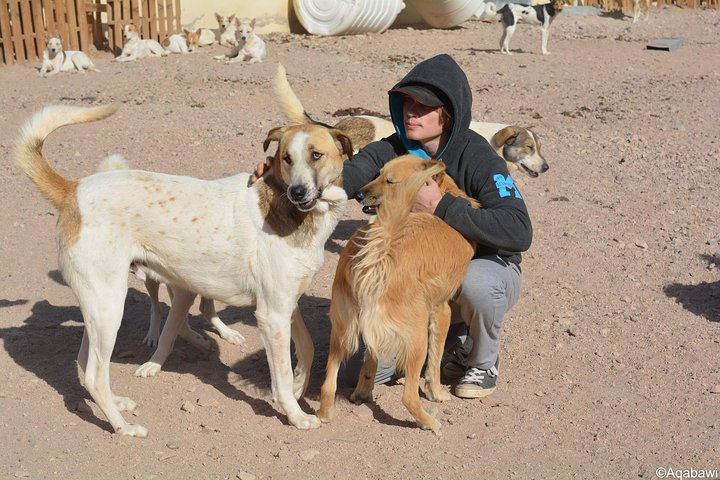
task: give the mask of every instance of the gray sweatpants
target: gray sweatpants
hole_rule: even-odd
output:
[[[518,300],[521,289],[521,272],[518,266],[512,263],[506,263],[495,255],[475,259],[471,261],[462,284],[451,303],[452,315],[451,324],[446,343],[446,352],[454,354],[457,360],[469,367],[475,367],[485,370],[489,369],[495,364],[498,357],[502,327],[505,314]],[[362,345],[360,350],[348,360],[339,373],[339,382],[347,386],[355,386],[364,360],[364,349]],[[379,362],[375,383],[385,383],[395,375],[395,362]],[[468,335],[472,342],[465,341]],[[467,345],[472,344],[468,353]]]

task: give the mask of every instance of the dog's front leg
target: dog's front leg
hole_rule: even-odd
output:
[[[171,352],[176,338],[180,329],[185,321],[189,310],[194,301],[196,294],[179,288],[173,288],[174,294],[172,298],[171,308],[159,339],[158,347],[149,361],[142,365],[135,371],[135,375],[143,377],[153,376],[159,373],[163,364]]]
[[[271,309],[263,299],[258,298],[256,317],[258,325],[265,348],[270,370],[273,394],[288,417],[289,423],[300,429],[318,428],[321,424],[320,420],[314,415],[309,415],[302,411],[293,393],[293,374],[290,355],[290,350],[292,311],[276,311]]]
[[[550,25],[548,24],[547,26],[543,26],[541,30],[542,40],[542,55],[547,55],[551,53],[547,50],[547,46],[549,34],[549,29]]]
[[[313,362],[314,352],[314,345],[300,312],[299,307],[296,307],[292,315],[292,322],[291,337],[294,344],[297,358],[297,362],[294,373],[293,393],[295,398],[299,400],[304,394],[308,385]]]

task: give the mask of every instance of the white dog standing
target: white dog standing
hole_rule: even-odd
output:
[[[344,160],[353,156],[349,138],[340,131],[311,124],[272,128],[263,144],[264,150],[273,142],[279,142],[270,173],[249,187],[249,173],[211,180],[134,170],[114,170],[72,180],[60,176],[47,162],[41,151],[45,138],[61,126],[100,120],[116,112],[117,105],[88,108],[54,105],[37,112],[22,129],[15,155],[17,163],[58,211],[56,230],[60,271],[78,299],[85,326],[77,363],[84,373],[84,386],[118,434],[140,437],[148,436],[145,426],[127,423],[120,411],[131,411],[137,406],[130,398],[118,396],[111,390],[110,361],[123,313],[128,287],[129,264],[142,262],[172,285],[175,294],[156,354],[142,368],[158,372],[197,294],[235,306],[256,305],[255,315],[270,369],[272,394],[292,425],[302,429],[321,427],[317,416],[304,412],[298,403],[308,387],[315,348],[298,306],[298,300],[324,262],[324,245],[343,216],[348,198],[341,185]],[[293,370],[291,355],[291,340],[298,362]]]
[[[167,56],[170,52],[164,49],[158,41],[151,39],[141,39],[137,27],[133,24],[125,24],[123,28],[124,45],[121,54],[112,60],[118,62],[124,62],[133,61],[148,56]]]
[[[226,64],[238,63],[247,60],[249,64],[261,62],[267,55],[267,48],[265,43],[254,31],[256,23],[256,18],[249,22],[240,22],[236,18],[237,28],[240,33],[241,42],[228,54],[213,57],[218,60],[226,60]]]
[[[47,77],[55,75],[61,72],[77,71],[84,74],[86,70],[99,71],[90,58],[83,51],[64,50],[62,44],[62,40],[61,36],[53,37],[46,35],[46,47],[44,50],[42,64],[39,73],[41,77]]]
[[[234,14],[227,16],[220,15],[216,11],[215,15],[220,35],[219,44],[223,46],[232,47],[237,45],[238,41],[236,37],[236,15]]]

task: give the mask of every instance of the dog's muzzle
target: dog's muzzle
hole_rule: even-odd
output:
[[[366,196],[363,191],[359,191],[354,198],[363,205],[362,210],[365,214],[372,215],[376,215],[379,205],[375,204],[366,204]]]
[[[304,212],[307,212],[313,209],[317,203],[321,193],[316,197],[308,199],[308,191],[305,185],[291,185],[288,190],[288,197],[293,204],[295,204],[298,209]]]

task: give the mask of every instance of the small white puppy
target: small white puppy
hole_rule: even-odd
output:
[[[46,47],[44,50],[42,64],[39,73],[40,76],[47,77],[55,75],[62,71],[66,72],[76,70],[81,73],[85,73],[86,70],[99,71],[89,57],[83,51],[64,50],[62,44],[61,36],[53,37],[46,35]]]
[[[228,16],[219,15],[216,11],[215,16],[218,23],[220,35],[220,45],[227,46],[236,46],[238,43],[236,36],[236,22],[235,14]]]
[[[167,56],[170,52],[164,49],[158,41],[150,39],[141,39],[137,27],[131,23],[123,26],[123,33],[124,43],[121,55],[112,60],[118,62],[124,62],[133,61],[148,56]]]
[[[236,19],[237,28],[240,33],[241,42],[229,53],[225,55],[215,56],[214,58],[220,60],[225,60],[225,64],[239,63],[247,60],[249,64],[261,62],[267,55],[267,48],[265,43],[254,31],[256,23],[256,18],[249,22],[241,22]]]

